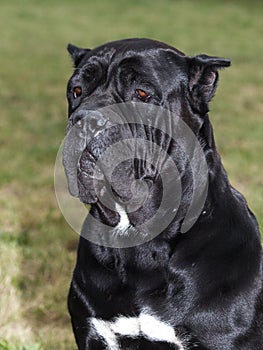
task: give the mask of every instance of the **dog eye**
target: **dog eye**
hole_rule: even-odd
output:
[[[138,98],[142,101],[145,102],[150,98],[150,95],[146,92],[144,90],[138,89],[135,91],[137,98]]]
[[[74,99],[76,99],[82,95],[82,88],[79,86],[77,86],[73,88],[73,95]]]

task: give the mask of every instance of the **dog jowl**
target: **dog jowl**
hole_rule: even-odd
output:
[[[75,338],[79,349],[192,349],[263,349],[262,282],[260,237],[256,220],[249,209],[243,196],[230,185],[215,145],[212,127],[208,115],[210,102],[215,93],[220,69],[230,66],[230,60],[204,55],[190,57],[166,44],[147,39],[128,39],[106,44],[92,50],[69,45],[68,50],[74,62],[74,72],[68,83],[67,91],[69,116],[63,158],[70,193],[92,207],[84,223],[79,243],[77,263],[74,272],[69,295],[69,306]]]

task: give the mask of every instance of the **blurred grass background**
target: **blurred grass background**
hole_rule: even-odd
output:
[[[244,193],[252,210],[256,213],[262,230],[263,226],[263,166],[262,162],[263,146],[263,98],[262,93],[263,71],[263,32],[262,21],[263,1],[243,0],[236,1],[182,0],[126,0],[74,1],[0,0],[0,79],[1,83],[0,154],[1,165],[0,180],[0,350],[69,350],[76,349],[66,308],[66,298],[75,258],[75,248],[78,237],[65,222],[56,204],[53,186],[53,167],[58,148],[64,136],[66,121],[66,103],[65,94],[66,82],[72,71],[72,66],[65,48],[68,42],[85,47],[93,47],[108,41],[128,37],[149,37],[164,41],[191,55],[201,53],[231,58],[233,62],[232,67],[222,72],[217,94],[212,104],[210,115],[214,125],[217,143],[232,184]]]

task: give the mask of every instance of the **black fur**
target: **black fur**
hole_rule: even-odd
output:
[[[185,339],[184,349],[234,350],[263,350],[262,250],[257,222],[242,195],[230,185],[215,145],[212,128],[208,115],[209,108],[208,104],[215,92],[219,70],[230,65],[229,60],[203,55],[189,57],[168,45],[148,39],[132,39],[113,42],[92,50],[78,48],[72,45],[68,47],[76,68],[68,84],[69,128],[81,118],[81,113],[117,103],[136,100],[135,88],[150,92],[150,99],[144,102],[162,106],[178,114],[195,133],[204,151],[209,170],[208,195],[201,215],[188,232],[181,234],[180,224],[185,213],[184,208],[189,197],[188,172],[184,159],[178,159],[178,148],[169,142],[169,149],[182,173],[184,188],[181,208],[174,220],[162,233],[152,240],[139,246],[122,249],[99,246],[81,237],[79,244],[77,261],[70,290],[68,302],[76,341],[80,350],[108,349],[103,341],[94,332],[89,321],[90,317],[106,320],[113,320],[120,315],[136,317],[145,306],[149,308],[162,320],[173,326],[179,338]],[[104,207],[87,184],[83,182],[79,172],[79,195],[82,201],[92,204],[91,214],[108,225],[116,226],[119,220],[119,214]],[[143,337],[133,338],[118,337],[120,349],[178,349],[175,345],[150,340]],[[161,186],[155,177],[150,206],[128,217],[133,224],[150,216],[160,196]],[[120,197],[128,196],[128,191],[118,175],[114,189]],[[158,142],[168,149],[168,141],[161,135],[155,135]],[[82,95],[74,99],[73,90],[76,85],[82,87]],[[88,162],[87,153],[82,160],[84,168]]]

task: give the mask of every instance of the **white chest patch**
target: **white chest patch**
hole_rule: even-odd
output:
[[[183,341],[178,338],[172,326],[167,323],[160,320],[156,317],[145,313],[141,313],[138,317],[128,317],[120,316],[112,321],[105,321],[100,319],[94,318],[90,318],[91,324],[98,335],[103,339],[109,350],[120,350],[118,343],[118,336],[127,336],[135,338],[135,337],[142,336],[146,338],[151,341],[162,341],[170,343],[175,345],[181,350],[185,350],[183,343]]]
[[[130,222],[128,216],[126,212],[122,207],[122,206],[117,203],[116,204],[116,210],[119,214],[120,216],[120,220],[118,224],[114,229],[114,232],[117,233],[125,233],[128,228],[129,228],[130,224]]]

